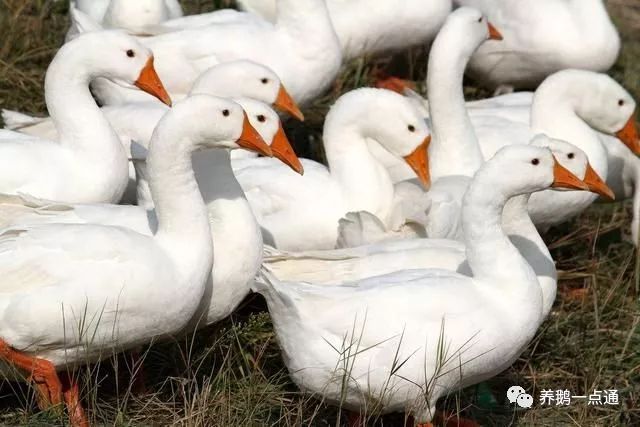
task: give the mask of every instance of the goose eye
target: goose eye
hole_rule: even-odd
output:
[[[569,159],[574,159],[575,155],[574,153],[569,153],[568,156]]]
[[[130,49],[126,51],[126,55],[130,58],[136,57],[135,56],[135,52],[131,49]]]
[[[540,162],[538,158],[535,158],[531,160],[531,164],[535,166],[537,166]]]
[[[222,113],[224,117],[228,117],[230,115],[230,111],[227,109],[226,109],[222,111]]]
[[[258,115],[257,118],[258,121],[262,123],[266,121],[266,117],[263,115]]]
[[[262,78],[261,80],[262,84],[267,84],[269,81],[269,79],[267,78]]]
[[[483,17],[481,16],[478,20],[479,24],[480,23],[483,21]]]
[[[623,99],[621,99],[618,101],[618,105],[620,106],[624,106],[625,102]]]
[[[409,124],[408,129],[411,132],[415,132],[416,130],[415,126],[414,125],[410,125]]]

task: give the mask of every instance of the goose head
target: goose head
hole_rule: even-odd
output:
[[[375,142],[395,157],[403,159],[411,167],[425,187],[429,187],[430,183],[428,156],[428,147],[431,139],[427,125],[413,105],[406,97],[388,90],[371,88],[362,88],[347,93],[338,99],[327,115],[325,123],[325,141],[332,131],[338,136],[347,133],[354,133],[363,139]]]
[[[550,88],[566,87],[569,97],[574,97],[577,102],[574,103],[576,112],[585,122],[598,131],[617,137],[635,153],[640,155],[640,139],[635,121],[636,102],[633,98],[621,85],[608,75],[589,71],[571,69],[558,72],[548,78],[543,84]]]
[[[543,134],[535,136],[529,144],[539,147],[547,148],[551,151],[558,163],[584,182],[588,186],[590,191],[612,200],[615,199],[615,195],[600,176],[595,171],[589,162],[586,153],[574,145],[568,142],[559,139],[551,138]]]
[[[271,105],[290,114],[299,120],[304,120],[304,116],[293,99],[286,90],[279,77],[274,71],[265,66],[249,60],[238,60],[217,65],[202,73],[194,83],[190,94],[208,94],[225,97],[246,97],[255,99]]]
[[[228,99],[204,95],[194,95],[176,104],[171,112],[177,121],[181,121],[184,127],[188,128],[195,150],[214,148],[236,149],[241,148],[256,152],[263,155],[271,157],[272,153],[270,148],[250,122],[247,114],[239,104]]]
[[[99,77],[106,78],[121,86],[128,88],[136,87],[154,96],[167,105],[171,106],[171,100],[160,79],[154,67],[154,58],[152,52],[134,38],[119,30],[111,30],[86,33],[67,43],[60,51],[69,52],[77,49],[81,56],[82,66],[90,71],[89,80]]]
[[[303,175],[304,171],[301,163],[291,145],[286,135],[279,116],[269,105],[254,99],[246,98],[234,98],[234,101],[241,105],[246,112],[251,124],[262,137],[266,143],[270,145],[274,157],[280,160],[296,172]]]
[[[170,18],[170,13],[165,0],[111,0],[104,15],[103,21],[104,27],[111,28],[134,29],[157,24],[164,22]]]
[[[487,40],[502,40],[503,38],[498,29],[491,24],[483,13],[476,9],[469,7],[460,7],[451,13],[446,20],[434,43],[442,44],[449,52],[456,52],[447,55],[463,58],[465,64],[478,47]],[[456,48],[451,48],[453,44]]]

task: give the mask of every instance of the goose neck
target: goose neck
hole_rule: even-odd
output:
[[[63,46],[49,66],[45,79],[45,99],[50,116],[58,132],[60,144],[93,153],[98,156],[103,156],[105,149],[121,148],[123,158],[127,159],[118,138],[92,97],[89,88],[89,84],[94,77],[87,63],[83,50],[73,46]]]
[[[542,314],[545,318],[551,310],[556,295],[557,285],[557,272],[554,261],[546,245],[530,217],[528,210],[530,195],[522,195],[510,199],[506,204],[503,212],[502,223],[503,229],[523,257],[535,272],[542,291]]]
[[[538,312],[542,311],[540,288],[534,271],[510,240],[502,227],[502,216],[504,208],[510,196],[505,195],[501,189],[500,180],[492,174],[490,169],[481,169],[474,178],[464,198],[462,218],[467,258],[475,279],[484,283],[489,283],[492,288],[499,291],[508,301],[520,304]]]
[[[338,184],[347,203],[348,211],[359,211],[364,210],[380,217],[383,221],[387,220],[393,195],[393,184],[387,170],[379,163],[368,149],[367,138],[360,127],[353,121],[349,123],[335,121],[333,117],[328,116],[324,133],[324,145],[331,178]]]
[[[201,239],[205,236],[210,242],[210,231],[207,213],[202,196],[195,178],[192,163],[192,154],[195,148],[193,141],[187,135],[187,123],[179,118],[177,113],[165,117],[157,127],[151,139],[147,162],[147,172],[151,194],[155,206],[158,223],[157,237],[167,239],[171,241],[188,241],[192,239]]]
[[[431,175],[433,182],[442,176],[453,175],[462,175],[471,177],[483,162],[482,153],[470,119],[466,109],[463,88],[463,76],[468,61],[480,42],[472,40],[466,41],[457,34],[444,33],[439,35],[434,43],[429,57],[427,81],[427,87],[432,125],[432,141],[429,152],[431,161]]]

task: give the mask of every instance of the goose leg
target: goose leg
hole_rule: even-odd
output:
[[[76,427],[89,427],[90,425],[87,418],[81,403],[80,398],[79,388],[76,380],[67,374],[65,381],[63,394],[68,413],[71,426]]]
[[[33,383],[38,391],[38,405],[43,410],[62,403],[62,386],[60,380],[53,364],[47,360],[36,358],[15,350],[10,346],[4,340],[0,339],[0,358],[19,369],[29,374],[27,378],[29,382]]]

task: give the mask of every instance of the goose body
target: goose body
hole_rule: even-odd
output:
[[[265,242],[280,249],[289,250],[331,249],[336,246],[338,234],[338,222],[347,212],[363,210],[369,211],[388,223],[390,219],[394,188],[386,170],[369,151],[367,140],[374,140],[399,158],[404,158],[426,181],[426,150],[428,133],[426,127],[413,107],[402,97],[392,92],[378,89],[360,89],[345,94],[334,104],[326,118],[323,137],[329,168],[312,161],[301,161],[305,171],[304,176],[299,176],[279,167],[271,159],[259,158],[252,162],[252,167],[236,170],[236,175],[262,227]]]
[[[529,146],[506,147],[479,169],[465,197],[463,216],[467,257],[472,277],[444,270],[406,270],[335,286],[319,285],[300,282],[280,282],[274,274],[266,272],[256,284],[256,290],[266,297],[279,342],[292,379],[302,390],[320,395],[329,402],[359,413],[372,398],[379,403],[381,412],[407,411],[413,414],[419,424],[431,421],[438,398],[458,389],[490,378],[511,364],[533,336],[542,318],[542,295],[535,273],[508,239],[501,227],[501,212],[508,199],[554,185],[558,168],[548,149]],[[438,350],[439,345],[449,350],[443,356]],[[509,171],[510,180],[504,180],[505,171]],[[583,185],[574,176],[573,185]]]
[[[127,164],[127,155],[117,135],[92,98],[88,87],[91,80],[99,75],[113,79],[129,87],[137,85],[167,102],[170,102],[153,68],[153,58],[151,52],[129,36],[118,32],[106,31],[88,34],[73,41],[61,48],[48,68],[45,83],[45,96],[49,112],[59,137],[55,141],[35,137],[27,138],[21,133],[6,130],[0,131],[0,193],[9,194],[26,193],[37,197],[68,202],[119,202],[126,187],[128,177]],[[103,49],[89,48],[97,44]]]
[[[558,71],[569,68],[583,69],[598,72],[605,72],[616,62],[620,49],[620,37],[608,14],[603,0],[542,0],[531,3],[524,8],[519,0],[454,0],[457,5],[474,7],[482,11],[502,31],[505,38],[504,43],[500,45],[487,44],[481,47],[471,60],[469,71],[481,84],[494,88],[501,86],[520,88],[534,88],[548,76]]]
[[[300,2],[293,0],[280,0],[282,7],[276,25],[262,19],[222,24],[214,24],[142,39],[143,43],[154,51],[158,71],[170,93],[184,93],[188,92],[196,78],[206,69],[216,64],[242,59],[247,59],[266,65],[275,71],[298,103],[307,103],[327,89],[339,71],[342,61],[340,47],[323,0]],[[124,103],[129,100],[127,92],[101,79],[93,85],[97,97],[106,104]]]
[[[425,3],[419,0],[404,0],[400,2],[390,2],[382,0],[327,0],[327,6],[334,26],[340,41],[345,59],[351,59],[368,55],[403,49],[422,44],[430,44],[452,7],[451,0],[436,0]],[[276,0],[240,0],[239,4],[242,9],[275,22],[277,17]]]

